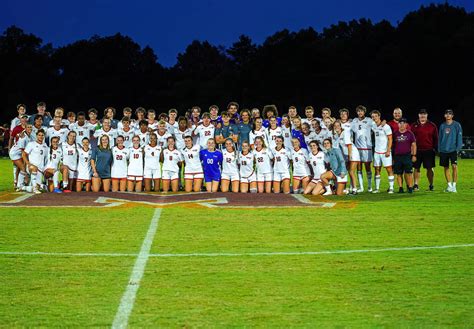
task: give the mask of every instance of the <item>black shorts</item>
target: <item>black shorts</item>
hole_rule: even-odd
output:
[[[444,153],[440,152],[439,154],[440,158],[440,166],[445,167],[449,167],[450,160],[452,165],[457,165],[457,152],[455,151],[456,152]]]
[[[420,169],[422,164],[423,164],[423,168],[428,169],[434,168],[435,166],[435,151],[433,150],[426,150],[422,151],[417,151],[417,155],[416,156],[417,158],[415,163],[413,163],[413,167],[416,169]]]
[[[413,165],[413,163],[411,159],[411,154],[406,154],[408,155],[394,155],[394,163],[393,167],[394,173],[398,175],[402,175],[404,173],[412,173]]]

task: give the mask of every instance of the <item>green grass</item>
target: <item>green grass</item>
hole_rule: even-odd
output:
[[[369,253],[275,256],[191,257],[151,257],[148,261],[129,322],[130,327],[337,327],[472,328],[474,324],[474,248],[453,248],[449,249],[410,250]],[[178,207],[163,209],[151,253],[233,253],[342,250],[421,246],[432,246],[474,243],[474,161],[461,160],[458,194],[446,194],[441,191],[445,184],[441,169],[436,167],[436,192],[423,191],[410,195],[364,194],[354,197],[330,197],[340,204],[333,209],[263,209],[243,210]],[[94,257],[31,255],[0,255],[0,326],[110,326],[131,273],[136,257]],[[18,208],[0,208],[0,251],[26,252],[31,251],[81,253],[138,253],[154,210],[146,207],[41,209]],[[4,159],[0,164],[0,191],[9,191],[11,184],[11,165]]]

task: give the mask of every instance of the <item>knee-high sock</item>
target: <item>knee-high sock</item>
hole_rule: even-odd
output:
[[[363,178],[362,171],[357,171],[358,178],[359,182],[360,189],[363,189],[364,187],[363,182]]]
[[[366,171],[368,185],[368,189],[371,189],[372,185],[372,171]]]
[[[389,184],[389,188],[391,189],[395,188],[394,187],[395,176],[388,176]]]
[[[31,185],[33,188],[34,189],[36,188],[37,178],[37,173],[31,173],[31,175],[30,179]]]
[[[43,182],[43,173],[39,171],[38,171],[36,175],[36,183],[41,186]]]
[[[375,178],[375,189],[378,190],[379,190],[380,187],[381,177],[380,175],[376,175]]]
[[[53,182],[54,188],[59,188],[59,171],[55,171],[55,172],[52,178],[53,178]]]
[[[18,177],[18,179],[16,187],[20,188],[24,185],[25,179],[27,175],[27,173],[22,171],[20,171]]]

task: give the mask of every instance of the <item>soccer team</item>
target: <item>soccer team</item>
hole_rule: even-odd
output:
[[[393,120],[385,121],[377,109],[368,113],[364,106],[357,106],[355,118],[351,119],[347,108],[339,110],[339,119],[332,117],[330,108],[322,108],[321,117],[316,117],[312,105],[305,108],[305,117],[301,118],[294,106],[289,107],[287,114],[279,116],[276,105],[266,105],[263,109],[239,110],[239,104],[231,101],[220,115],[218,106],[213,105],[203,114],[199,106],[194,106],[181,117],[174,108],[158,116],[154,110],[124,108],[122,120],[115,119],[116,111],[113,107],[106,108],[100,121],[96,109],[78,113],[70,112],[66,116],[63,108],[57,107],[51,117],[44,102],[39,102],[36,114],[28,116],[24,104],[17,105],[18,115],[12,120],[9,147],[9,155],[14,165],[14,182],[16,190],[37,193],[45,191],[58,193],[76,191],[164,191],[201,191],[203,187],[210,192],[295,193],[332,195],[356,194],[364,192],[363,171],[365,167],[368,192],[380,193],[382,166],[388,172],[388,193],[394,193],[394,183],[397,179],[399,193],[403,193],[405,184],[409,193],[419,189],[421,164],[426,170],[430,190],[434,190],[433,183],[436,150],[447,181],[447,192],[456,192],[457,172],[457,154],[462,148],[462,129],[460,124],[453,120],[454,113],[450,109],[445,111],[445,121],[439,128],[428,119],[427,110],[420,110],[417,121],[410,125],[399,107],[393,111]],[[375,171],[374,187],[372,183],[372,165]]]

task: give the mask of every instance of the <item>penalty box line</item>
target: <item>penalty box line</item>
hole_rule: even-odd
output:
[[[338,250],[309,251],[269,252],[230,253],[148,253],[147,257],[160,257],[164,258],[181,257],[210,257],[263,256],[288,256],[311,255],[340,254],[365,253],[400,251],[434,250],[439,249],[465,248],[474,247],[474,244],[458,244],[454,245],[426,246],[397,247],[374,249],[360,249]],[[141,254],[129,253],[76,253],[54,252],[20,252],[0,251],[0,255],[25,256],[48,256],[71,257],[135,257]],[[157,210],[161,210],[159,207]]]

